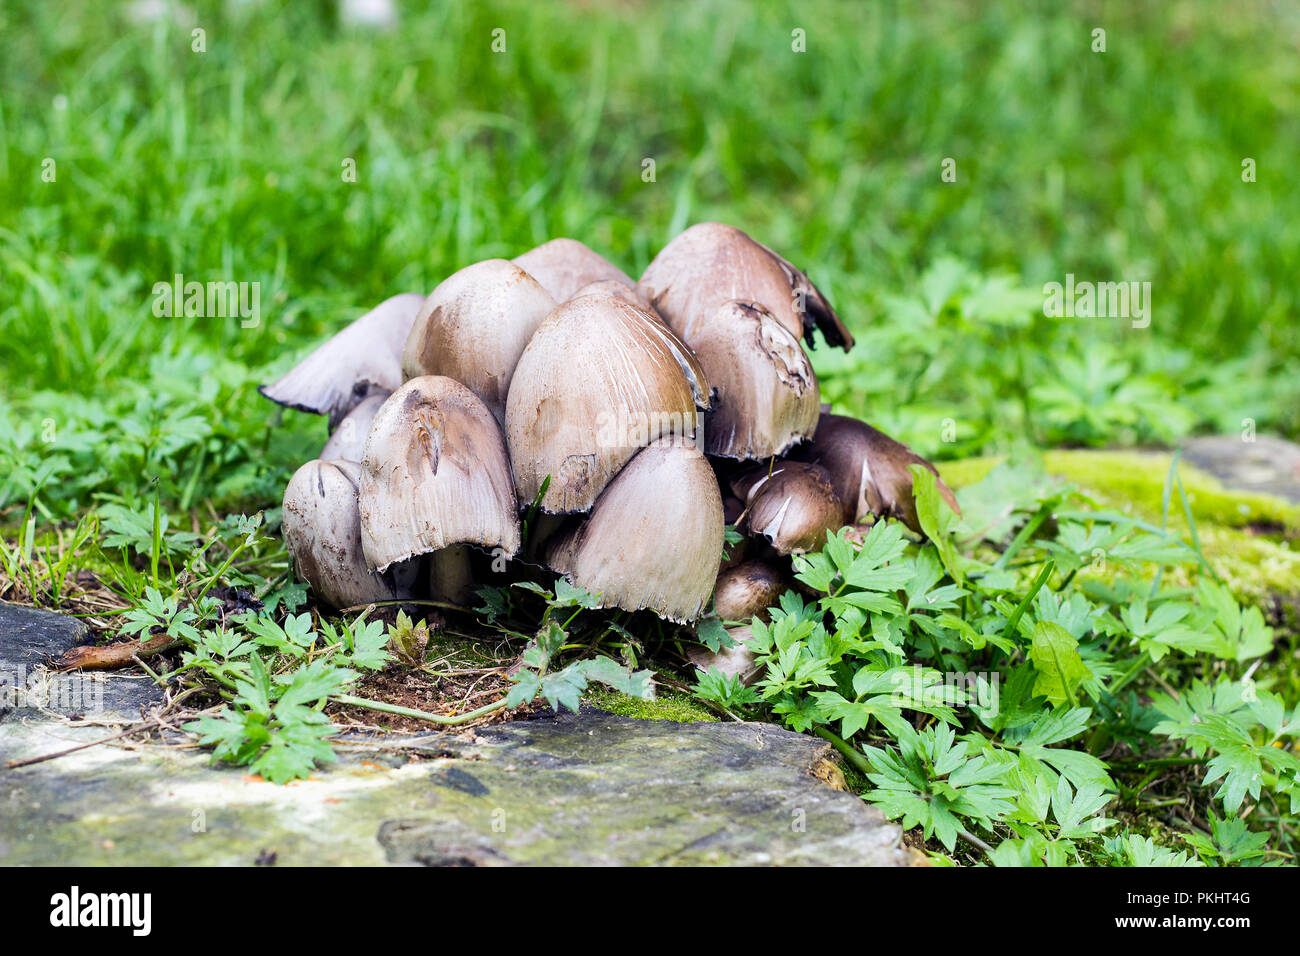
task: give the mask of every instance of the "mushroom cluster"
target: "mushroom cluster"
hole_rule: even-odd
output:
[[[808,276],[770,249],[727,224],[705,223],[690,227],[659,252],[638,282],[577,240],[555,239],[515,258],[480,261],[447,277],[429,296],[397,294],[349,325],[262,392],[276,403],[329,417],[330,435],[317,460],[304,464],[290,479],[283,501],[283,534],[298,572],[322,602],[337,608],[427,596],[464,606],[480,584],[548,567],[594,595],[602,606],[654,613],[676,623],[694,622],[714,603],[718,617],[740,628],[765,614],[791,582],[790,556],[818,549],[839,528],[891,515],[920,533],[909,465],[934,466],[866,423],[828,412],[804,346],[818,330],[828,345],[851,349],[854,339]],[[743,673],[743,653],[701,661]],[[729,524],[746,536],[724,556],[724,537]],[[957,504],[941,480],[937,485],[951,508]]]

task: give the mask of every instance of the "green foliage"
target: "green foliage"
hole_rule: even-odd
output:
[[[1286,674],[1267,663],[1278,638],[1255,607],[1243,608],[1207,565],[1197,547],[1152,524],[1096,508],[1071,488],[1009,480],[1001,469],[961,492],[966,516],[960,520],[940,502],[927,471],[915,469],[919,516],[931,540],[914,544],[896,522],[878,522],[855,546],[844,531],[830,537],[821,552],[795,558],[796,577],[815,599],[788,592],[747,642],[764,674],[750,689],[713,671],[699,675],[696,695],[746,716],[772,715],[793,728],[830,739],[867,782],[864,798],[950,853],[997,865],[1256,863],[1292,859],[1297,849],[1293,814],[1300,803],[1299,706],[1268,687]],[[1183,801],[1159,796],[1161,785],[1195,794],[1196,810],[1175,819],[1181,845],[1168,845],[1170,827],[1160,828],[1158,842],[1132,824],[1134,813]],[[1161,586],[1161,575],[1171,568],[1200,579],[1190,589]],[[1105,588],[1080,577],[1104,565]],[[1198,813],[1211,823],[1201,829],[1186,822]]]

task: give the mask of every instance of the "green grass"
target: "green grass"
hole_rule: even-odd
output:
[[[515,254],[552,235],[579,236],[636,274],[671,235],[691,221],[717,217],[740,225],[812,271],[863,341],[860,359],[818,356],[828,395],[942,457],[1007,447],[1023,436],[1048,444],[1167,441],[1190,429],[1237,428],[1242,417],[1294,436],[1300,427],[1300,351],[1293,277],[1300,272],[1300,202],[1288,172],[1300,142],[1296,14],[1250,3],[1228,15],[1212,2],[1146,7],[1041,4],[1026,14],[950,2],[915,7],[565,4],[446,4],[406,14],[400,30],[385,35],[338,29],[324,5],[250,5],[236,13],[204,12],[206,53],[192,53],[188,26],[132,24],[117,4],[17,3],[0,15],[0,363],[5,383],[0,438],[29,451],[69,452],[79,473],[75,436],[128,415],[173,432],[178,401],[190,402],[199,425],[124,462],[123,473],[163,474],[165,501],[263,499],[321,435],[320,422],[289,414],[289,430],[265,431],[272,414],[250,386],[381,297],[402,289],[427,290],[449,272],[481,257]],[[1106,320],[1064,322],[1036,317],[1042,283],[1071,273],[1100,280],[1150,279],[1155,310],[1148,331]],[[263,321],[254,329],[226,319],[155,319],[149,289],[179,272],[192,279],[261,282]],[[976,277],[977,301],[954,302],[949,256]],[[111,475],[72,490],[123,494]],[[1240,181],[1242,156],[1257,160],[1258,182]],[[942,158],[957,159],[957,183],[940,182]],[[1090,52],[1093,27],[1107,29],[1107,53]],[[808,53],[791,52],[793,28],[807,31]],[[491,52],[491,30],[506,30],[507,52]],[[943,419],[957,422],[957,442],[939,439]],[[341,162],[356,159],[358,182],[343,182]],[[642,159],[655,159],[657,182],[642,182]],[[44,158],[56,160],[57,181],[41,181]],[[991,289],[982,275],[1022,277]],[[38,441],[50,419],[58,438]]]

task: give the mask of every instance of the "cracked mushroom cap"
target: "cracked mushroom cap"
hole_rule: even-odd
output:
[[[390,297],[319,346],[297,365],[273,383],[259,387],[259,392],[276,403],[299,410],[329,416],[331,429],[362,400],[374,392],[395,390],[402,382],[401,356],[406,338],[424,299],[411,292]]]
[[[778,553],[785,555],[816,551],[824,545],[827,534],[844,526],[844,507],[826,470],[818,465],[777,460],[770,472],[763,466],[752,469],[737,479],[732,488],[747,502],[742,530],[767,539]]]
[[[560,303],[570,300],[583,287],[598,281],[611,280],[633,288],[636,283],[615,265],[580,242],[567,238],[558,238],[549,241],[515,258],[513,262],[533,277]]]
[[[296,571],[322,602],[336,608],[411,597],[416,579],[415,569],[406,565],[381,572],[372,571],[367,565],[363,554],[358,498],[361,468],[357,462],[316,460],[306,463],[297,470],[286,487],[283,502],[282,532],[287,548],[293,556]]]
[[[668,437],[641,449],[602,492],[589,517],[555,537],[548,548],[548,564],[576,585],[600,596],[600,605],[634,611],[646,608],[669,620],[681,623],[697,619],[706,606],[717,576],[724,540],[724,523],[720,492],[713,472],[703,454],[692,444]]]
[[[554,299],[532,276],[516,265],[503,259],[490,259],[463,268],[440,283],[423,304],[407,338],[402,356],[402,372],[407,379],[425,375],[443,375],[463,383],[487,405],[499,422],[503,421],[509,384],[520,355],[542,319],[557,305]]]
[[[917,463],[935,474],[938,491],[955,513],[961,513],[953,492],[939,477],[934,465],[904,445],[871,426],[851,417],[823,413],[812,442],[796,451],[794,457],[820,465],[828,472],[845,507],[845,521],[853,524],[866,515],[896,517],[914,532],[921,533],[909,466]]]
[[[787,586],[783,575],[768,563],[758,560],[749,560],[720,572],[717,579],[714,596],[715,606],[718,617],[725,621],[736,621],[748,623],[754,617],[767,621],[767,610],[778,603]]]
[[[735,300],[724,303],[712,318],[696,330],[690,344],[715,391],[714,405],[705,418],[705,451],[711,455],[742,460],[757,460],[779,455],[813,435],[819,418],[820,398],[816,376],[798,340],[761,305]]]
[[[519,497],[526,503],[533,501],[548,475],[551,479],[540,509],[552,514],[589,511],[601,491],[639,449],[665,434],[692,435],[699,425],[697,406],[708,408],[710,390],[704,373],[691,352],[670,329],[636,306],[610,295],[592,294],[565,302],[544,319],[525,349],[516,368],[507,402],[506,431]]]
[[[500,548],[512,558],[520,547],[520,530],[509,460],[499,425],[482,401],[462,384],[442,376],[420,376],[397,389],[377,412],[369,433],[361,464],[360,503],[363,552],[369,565],[381,571],[397,561],[458,544],[474,544],[486,549]]]
[[[739,299],[762,304],[796,338],[802,336],[812,345],[814,328],[820,329],[828,345],[850,349],[854,340],[827,300],[801,270],[736,228],[720,223],[700,223],[685,230],[662,249],[643,274],[638,287],[675,331],[690,345],[697,329],[708,322],[726,300]]]
[[[351,462],[360,462],[363,454],[365,442],[373,419],[391,393],[385,390],[369,395],[347,414],[334,430],[318,456],[322,460],[345,460]]]

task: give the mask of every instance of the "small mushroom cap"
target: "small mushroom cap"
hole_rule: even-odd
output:
[[[526,503],[533,501],[548,475],[551,479],[540,509],[550,513],[587,512],[608,482],[639,449],[665,434],[692,435],[700,424],[696,405],[708,407],[709,388],[703,371],[688,348],[668,328],[641,309],[612,295],[592,294],[565,302],[544,319],[519,359],[507,401],[506,430],[519,496]]]
[[[635,286],[635,282],[615,265],[580,242],[567,238],[558,238],[549,241],[515,258],[514,263],[534,277],[558,302],[564,302],[574,297],[578,290],[591,283],[604,280],[613,280],[629,287]]]
[[[812,442],[796,451],[792,457],[820,465],[828,472],[845,507],[845,523],[854,523],[866,515],[896,517],[912,530],[921,534],[909,465],[920,464],[935,474],[937,487],[945,501],[960,516],[960,509],[952,491],[939,477],[936,467],[904,445],[871,426],[851,417],[823,413]]]
[[[444,376],[421,376],[408,382],[393,393],[375,415],[363,454],[360,487],[361,532],[365,559],[379,571],[398,561],[461,543],[501,549],[512,558],[521,546],[516,501],[508,456],[500,427],[483,402],[466,387]]]
[[[463,383],[487,405],[499,421],[503,421],[509,384],[520,355],[542,319],[555,307],[555,300],[533,277],[516,265],[500,258],[472,264],[444,280],[425,300],[407,338],[402,357],[403,374],[407,379],[425,375],[443,375]]]
[[[751,559],[719,573],[715,589],[715,606],[718,617],[725,621],[737,621],[746,622],[755,617],[767,621],[767,610],[778,603],[787,586],[782,574],[766,562]]]
[[[814,328],[820,329],[828,344],[850,349],[854,340],[827,300],[803,273],[777,254],[734,227],[718,223],[701,223],[688,228],[664,247],[644,272],[638,287],[683,339],[691,343],[697,326],[707,323],[725,301],[737,298],[763,305],[797,338],[802,336],[812,345]]]
[[[413,567],[399,566],[381,573],[370,570],[363,556],[358,501],[360,466],[357,462],[316,460],[306,463],[297,470],[287,485],[283,501],[282,531],[287,548],[293,556],[297,572],[322,602],[338,609],[376,601],[394,600],[412,596],[416,576]]]
[[[785,453],[788,449],[812,436],[818,424],[820,397],[816,376],[797,338],[784,328],[767,309],[754,303],[734,300],[724,303],[709,321],[696,329],[690,344],[715,390],[714,406],[705,418],[705,449],[708,454],[740,460],[758,460]]]
[[[276,403],[299,410],[329,416],[331,429],[362,400],[373,392],[395,390],[402,382],[401,357],[404,344],[423,300],[420,295],[404,293],[387,299],[319,346],[297,365],[273,383],[259,387],[259,392]]]
[[[343,460],[360,463],[365,443],[373,418],[391,393],[383,390],[370,395],[354,407],[343,419],[333,431],[319,455],[320,460]]]
[[[753,637],[750,626],[734,626],[726,629],[728,635],[737,642],[734,646],[711,652],[704,646],[691,647],[687,652],[687,658],[694,666],[704,671],[716,669],[726,676],[738,678],[743,684],[750,685],[760,676],[761,670],[755,663],[755,656],[745,643]]]
[[[673,439],[662,439],[640,450],[603,491],[588,518],[554,537],[548,549],[548,563],[576,585],[600,596],[601,606],[636,611],[647,607],[668,620],[684,622],[696,619],[704,609],[716,579],[723,546],[723,518],[721,498],[716,479],[705,457],[694,445]]]
[[[843,506],[825,469],[813,464],[778,461],[769,473],[763,466],[752,469],[733,484],[733,489],[744,497],[748,508],[742,525],[749,533],[766,538],[777,552],[784,555],[815,551],[824,545],[827,533],[843,527]]]

